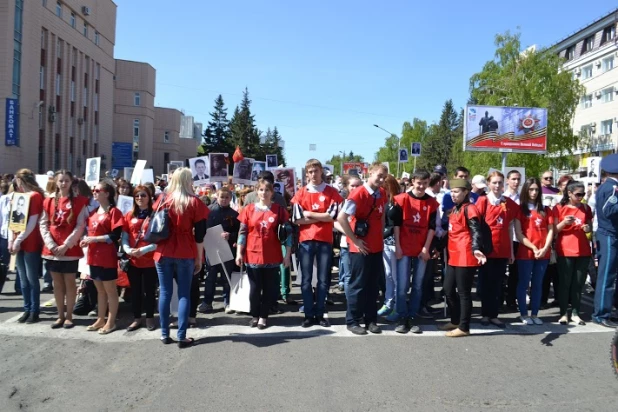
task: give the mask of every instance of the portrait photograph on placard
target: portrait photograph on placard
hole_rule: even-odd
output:
[[[404,148],[400,148],[402,149],[399,149],[399,162],[402,163],[407,163],[408,161],[408,150]]]
[[[238,162],[234,163],[233,176],[233,182],[239,184],[252,185],[252,170],[254,159],[250,158],[244,158]]]
[[[226,182],[229,174],[228,169],[228,163],[225,159],[230,155],[222,153],[209,153],[210,167],[210,182]]]
[[[419,142],[413,142],[411,146],[411,156],[415,157],[419,157],[421,154],[421,143]]]
[[[86,168],[85,179],[86,183],[90,186],[94,186],[98,184],[100,179],[100,167],[101,157],[96,157],[94,158],[88,158],[86,161]]]
[[[600,169],[601,157],[590,157],[586,159],[587,169],[586,177],[588,177],[590,182],[600,183],[601,176]]]
[[[195,185],[201,185],[209,182],[210,177],[209,172],[210,164],[210,160],[208,156],[200,156],[202,157],[193,158],[189,159],[189,163],[191,171],[193,181]]]
[[[296,191],[296,185],[295,168],[277,168],[270,171],[274,174],[275,182],[275,189],[278,182],[282,185],[282,189],[286,191],[289,195],[293,197]]]
[[[266,155],[266,165],[267,169],[270,169],[278,167],[278,158],[276,154],[269,154],[271,155]]]
[[[17,232],[25,232],[28,218],[30,195],[23,193],[14,193],[11,203],[11,209],[9,223],[9,230]]]
[[[170,161],[167,165],[167,174],[171,176],[176,169],[184,166],[184,162],[182,161]]]
[[[252,183],[254,183],[258,181],[258,177],[260,173],[266,170],[266,162],[264,161],[255,161],[254,159],[252,167],[252,172],[251,177]]]
[[[133,173],[134,168],[132,167],[124,167],[123,174],[124,179],[128,181],[130,181]]]
[[[118,198],[117,204],[117,208],[121,211],[123,215],[125,215],[130,211],[132,210],[133,206],[133,199],[131,196],[119,195]]]

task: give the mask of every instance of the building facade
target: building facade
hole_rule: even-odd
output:
[[[590,156],[602,156],[616,152],[618,142],[618,8],[612,12],[557,43],[554,47],[565,60],[564,69],[570,71],[573,75],[586,89],[574,116],[573,123],[573,131],[582,137],[580,146],[574,152],[580,156],[580,172],[585,168],[585,159]]]
[[[4,106],[0,111],[0,121],[5,139],[0,146],[0,173],[11,173],[25,166],[38,173],[65,168],[79,175],[84,174],[85,158],[101,156],[103,169],[110,166],[113,124],[113,79],[115,67],[113,55],[115,40],[116,6],[111,0],[64,0],[60,1],[42,0],[6,0],[0,2],[0,97],[3,106],[13,102],[17,103],[18,125],[12,112],[8,117]],[[8,124],[16,126],[18,140],[8,138]]]

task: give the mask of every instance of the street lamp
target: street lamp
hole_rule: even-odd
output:
[[[392,133],[376,124],[373,124],[373,126],[389,134],[389,135],[397,137],[398,143],[398,147],[396,156],[397,168],[397,178],[399,175],[399,166],[400,168],[399,155],[401,139],[397,134]]]
[[[343,176],[343,166],[345,151],[339,151],[340,155],[341,153],[340,171],[340,176]]]

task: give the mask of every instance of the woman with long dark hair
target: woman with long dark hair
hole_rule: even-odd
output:
[[[400,188],[399,184],[394,176],[389,174],[386,178],[383,186],[386,192],[388,199],[385,209],[386,214],[385,225],[383,232],[383,240],[384,244],[383,257],[383,261],[385,269],[385,275],[384,284],[385,286],[383,306],[378,311],[378,316],[386,316],[386,320],[390,322],[394,322],[398,320],[399,316],[396,309],[397,287],[397,270],[398,260],[396,254],[395,227],[402,225],[402,210],[393,199],[400,193]]]
[[[43,211],[44,191],[38,186],[34,173],[28,169],[21,169],[16,173],[15,180],[16,190],[13,195],[28,194],[30,198],[28,209],[28,217],[25,231],[18,233],[9,230],[9,252],[16,255],[16,262],[24,304],[24,312],[17,321],[21,323],[35,323],[39,321],[40,305],[40,287],[39,278],[42,273],[42,266],[41,255],[43,243],[38,225],[40,217]]]
[[[126,330],[133,331],[139,329],[142,323],[142,310],[146,311],[146,326],[149,331],[155,330],[154,313],[156,301],[157,274],[153,258],[156,244],[146,242],[143,238],[147,229],[147,219],[152,213],[153,198],[150,192],[145,186],[139,185],[133,191],[134,202],[132,210],[124,216],[124,225],[122,235],[122,246],[124,251],[129,257],[129,269],[127,273],[131,287],[131,298],[134,320]]]
[[[118,295],[116,283],[118,276],[118,269],[117,244],[120,239],[124,222],[122,214],[115,206],[115,188],[110,182],[103,180],[96,187],[93,192],[99,205],[98,209],[89,216],[88,223],[88,233],[80,243],[81,247],[88,247],[87,262],[90,267],[90,276],[94,283],[97,290],[97,296],[98,316],[96,322],[88,327],[87,331],[96,331],[103,335],[108,334],[116,330],[116,317],[118,309]],[[107,322],[105,318],[108,314]]]
[[[77,292],[75,277],[78,270],[78,260],[83,257],[83,250],[79,246],[80,239],[84,232],[89,213],[87,208],[88,199],[82,196],[75,196],[71,188],[73,177],[69,171],[65,170],[55,172],[54,179],[56,193],[44,200],[44,208],[40,223],[40,228],[44,243],[42,255],[46,268],[51,274],[54,286],[54,296],[58,310],[58,320],[51,325],[52,329],[63,327],[67,329],[74,327],[72,318]]]
[[[537,317],[541,302],[543,278],[549,262],[554,231],[554,217],[550,208],[543,206],[541,181],[534,177],[526,180],[522,188],[520,196],[520,212],[515,221],[515,234],[520,245],[516,255],[518,271],[517,299],[521,321],[526,325],[540,325],[544,322]],[[526,293],[530,285],[530,295],[531,317],[529,317],[526,302]]]
[[[580,325],[586,324],[580,317],[580,303],[582,290],[586,279],[589,262],[591,258],[591,247],[586,235],[592,231],[592,212],[589,206],[582,203],[582,199],[585,195],[585,187],[583,183],[575,181],[569,181],[563,192],[563,197],[559,204],[553,209],[557,232],[556,249],[558,258],[559,278],[559,288],[558,299],[560,307],[560,324],[568,324],[569,320],[568,313],[568,304],[571,303],[572,311],[570,319]]]

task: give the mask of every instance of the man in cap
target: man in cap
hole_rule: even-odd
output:
[[[612,154],[602,159],[600,167],[608,174],[605,181],[598,189],[596,193],[596,213],[598,221],[598,227],[596,237],[599,263],[592,318],[593,322],[606,327],[617,328],[618,324],[610,319],[616,286],[618,263],[618,154]]]
[[[486,192],[487,186],[485,177],[481,175],[475,175],[472,180],[471,183],[472,189],[472,193],[476,193],[477,195],[482,196],[486,195]]]

